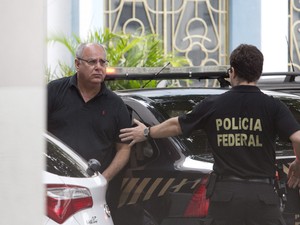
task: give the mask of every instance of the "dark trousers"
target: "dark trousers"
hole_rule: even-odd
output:
[[[210,199],[210,204],[207,225],[286,225],[281,214],[279,206],[279,196],[275,193],[274,188],[271,184],[249,182],[229,181],[217,181],[214,191]]]
[[[117,216],[118,216],[117,213],[118,205],[121,193],[121,188],[123,176],[124,176],[123,171],[122,171],[118,174],[109,182],[107,191],[106,196],[106,200],[108,205],[111,212],[112,217],[113,221],[115,221]]]

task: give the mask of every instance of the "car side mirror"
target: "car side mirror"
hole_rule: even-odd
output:
[[[88,164],[87,173],[91,176],[96,172],[100,172],[101,166],[100,162],[98,160],[94,159],[90,159],[88,162]]]

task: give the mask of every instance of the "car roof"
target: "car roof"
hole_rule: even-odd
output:
[[[193,87],[178,87],[176,88],[154,88],[140,89],[136,89],[122,90],[116,91],[117,94],[121,96],[141,96],[150,98],[170,96],[178,96],[199,95],[207,96],[212,95],[219,95],[231,89],[229,88],[215,88]],[[282,92],[269,90],[262,90],[265,94],[270,95],[277,97],[283,97],[296,98],[300,99],[300,96],[289,93]]]
[[[229,89],[217,88],[207,88],[195,87],[191,88],[185,87],[178,87],[174,88],[156,88],[138,89],[120,90],[116,92],[120,95],[141,95],[147,97],[166,96],[171,95],[169,96],[180,95],[184,95],[182,96],[191,95],[216,95],[221,94],[228,90]]]
[[[156,80],[192,80],[197,81],[195,86],[206,87],[210,87],[214,86],[205,82],[203,86],[203,81],[211,80],[209,82],[216,84],[212,80],[217,81],[222,90],[230,87],[228,79],[227,68],[231,67],[229,65],[217,66],[206,66],[184,67],[167,67],[169,63],[162,67],[122,67],[108,68],[107,71],[106,81],[125,80],[129,81],[134,80],[149,80],[147,81]],[[265,90],[277,91],[299,95],[300,95],[300,72],[266,72],[261,75],[257,85],[262,89]],[[149,95],[149,92],[144,90],[136,89],[137,92],[127,90],[126,93],[136,94]],[[204,89],[207,95],[214,94],[210,92],[215,90],[216,95],[221,93],[215,89],[220,89],[219,87],[216,88]],[[156,91],[151,90],[151,95],[160,93],[167,89],[160,89]],[[181,90],[188,90],[183,87],[180,87]],[[170,91],[173,95],[175,91]],[[191,89],[190,91],[191,95],[193,92]],[[140,89],[144,89],[143,85]],[[277,94],[269,92],[269,94]],[[121,94],[123,92],[117,92]],[[202,83],[202,85],[198,85]]]

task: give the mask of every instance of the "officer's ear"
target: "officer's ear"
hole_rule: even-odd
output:
[[[236,78],[236,76],[237,76],[235,72],[235,68],[233,67],[231,67],[230,70],[231,70],[229,74],[231,77],[232,78]]]

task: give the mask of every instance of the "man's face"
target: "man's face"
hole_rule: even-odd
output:
[[[103,82],[105,78],[106,74],[106,67],[107,63],[105,51],[101,46],[93,44],[89,45],[83,50],[82,57],[75,59],[75,64],[77,71],[78,78],[79,82],[83,82],[86,84],[99,84]]]

